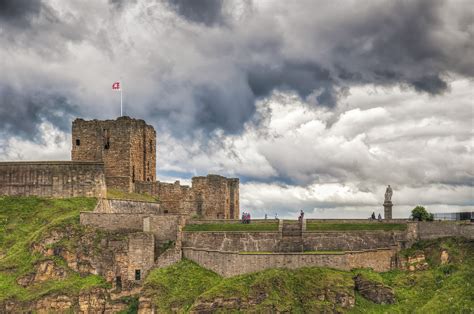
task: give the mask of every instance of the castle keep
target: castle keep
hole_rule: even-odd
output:
[[[182,186],[178,181],[174,183],[165,183],[156,180],[156,131],[143,120],[123,116],[115,120],[91,120],[75,119],[72,124],[72,138],[71,161],[35,162],[0,162],[0,195],[33,195],[47,197],[66,197],[81,196],[105,198],[107,189],[115,189],[128,193],[132,192],[151,195],[157,198],[160,205],[159,213],[174,214],[197,215],[204,218],[221,219],[235,219],[239,217],[239,179],[213,175],[192,178],[192,186]]]
[[[74,161],[90,161],[103,162],[105,166],[105,174],[107,187],[112,188],[116,188],[128,192],[133,192],[135,181],[151,181],[155,180],[156,167],[156,133],[153,127],[147,124],[142,120],[131,119],[127,117],[121,117],[116,120],[109,120],[101,121],[97,120],[87,121],[80,119],[74,120],[72,126],[72,142],[71,159]]]

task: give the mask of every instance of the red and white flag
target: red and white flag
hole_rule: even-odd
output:
[[[120,83],[118,80],[116,83],[115,81],[112,85],[112,90],[121,91],[121,88]]]

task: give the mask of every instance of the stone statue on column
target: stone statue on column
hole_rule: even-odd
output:
[[[386,189],[384,202],[383,207],[384,205],[384,218],[385,220],[392,219],[392,207],[393,205],[391,201],[392,196],[393,192],[389,184],[388,187]]]

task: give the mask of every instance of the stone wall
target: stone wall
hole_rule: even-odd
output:
[[[106,193],[106,189],[104,173],[104,164],[96,162],[82,162],[60,161],[52,162],[0,162],[0,195],[36,196],[62,198],[67,197],[77,197],[81,196],[92,197],[105,197]]]
[[[252,252],[272,252],[277,250],[280,238],[280,234],[277,232],[183,232],[183,247],[192,247],[202,249],[228,251],[241,252],[239,251]]]
[[[101,213],[113,213],[136,214],[160,214],[160,204],[151,202],[134,201],[114,199],[100,199],[94,211],[94,212]]]
[[[304,267],[329,267],[342,270],[350,270],[354,268],[370,267],[379,272],[391,270],[392,265],[392,261],[397,251],[388,249],[353,252],[346,252],[342,254],[326,254],[322,255],[316,254],[286,253],[262,254],[241,254],[233,252],[227,252],[207,250],[191,248],[183,248],[183,257],[191,260],[202,266],[215,272],[225,277],[229,277],[249,273],[255,272],[271,268],[285,268],[294,269]]]
[[[217,175],[209,175],[205,177],[192,177],[192,187],[181,185],[178,180],[174,183],[154,182],[135,182],[135,192],[144,194],[145,193],[158,197],[159,201],[164,212],[175,213],[187,213],[196,214],[203,218],[220,219],[239,219],[240,212],[239,203],[239,179],[233,178],[227,178]]]
[[[156,134],[154,128],[146,123],[142,120],[132,119],[128,117],[121,117],[115,120],[96,120],[86,121],[82,119],[77,119],[73,121],[72,128],[72,147],[71,154],[72,160],[81,161],[103,161],[105,165],[105,174],[108,186],[130,192],[133,190],[133,182],[138,181],[151,181],[155,180],[156,164]]]
[[[140,270],[140,281],[143,281],[147,274],[149,270],[153,267],[154,263],[155,242],[153,234],[140,232],[138,233],[133,233],[128,235],[129,242],[128,245],[128,257],[129,261],[128,268],[128,280],[136,280],[136,272]]]
[[[192,177],[192,188],[196,204],[196,211],[199,216],[208,218],[231,219],[239,219],[239,179],[234,178],[230,179],[217,175],[209,175],[205,177]]]
[[[143,229],[143,219],[150,215],[146,214],[127,214],[107,213],[85,212],[80,212],[80,223],[83,225],[90,226],[107,230],[119,230],[142,231]]]
[[[183,246],[203,249],[242,252],[276,252],[278,249],[281,238],[280,232],[183,232]],[[404,240],[405,236],[405,232],[373,231],[355,231],[351,232],[304,232],[302,236],[304,251],[311,251],[365,250],[370,249],[386,248],[397,244],[398,240]]]
[[[143,221],[143,231],[153,233],[157,242],[176,241],[177,237],[178,229],[178,224],[180,217],[177,215],[150,215],[149,217],[145,217]]]
[[[462,236],[470,239],[474,239],[474,224],[472,223],[459,222],[445,221],[435,221],[431,222],[418,222],[417,225],[418,225],[417,230],[419,240],[442,238],[440,237]]]
[[[189,186],[182,186],[179,181],[172,183],[166,183],[157,181],[155,182],[136,182],[135,187],[135,192],[139,193],[152,195],[158,197],[159,201],[164,212],[171,213],[183,213],[192,211],[195,206],[192,192]]]

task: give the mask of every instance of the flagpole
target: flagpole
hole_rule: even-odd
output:
[[[122,104],[122,86],[120,86],[121,98],[120,97],[121,102],[120,100],[121,108],[120,106],[121,112],[120,116],[123,116],[123,111],[122,107],[123,109]]]

